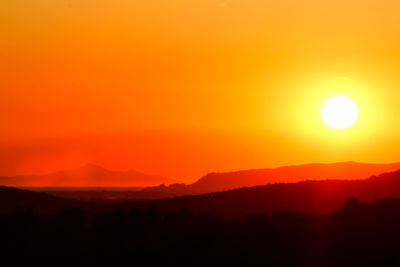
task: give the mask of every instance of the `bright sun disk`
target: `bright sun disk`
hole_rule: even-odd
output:
[[[323,106],[321,111],[322,117],[325,123],[329,126],[336,129],[344,129],[352,126],[355,122],[358,116],[358,110],[356,104],[349,98],[345,96],[335,96],[328,99]]]

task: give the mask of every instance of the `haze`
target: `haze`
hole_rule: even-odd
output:
[[[1,24],[6,26],[0,32],[0,175],[43,173],[94,163],[112,169],[132,169],[192,181],[208,172],[270,167],[313,162],[359,161],[364,162],[398,162],[399,126],[398,122],[400,91],[398,73],[399,64],[400,2],[392,0],[359,1],[353,0],[321,1],[204,0],[200,1],[168,0],[137,1],[117,0],[79,1],[22,0],[4,2],[0,9]],[[326,128],[320,117],[321,106],[329,96],[345,93],[356,102],[360,110],[359,121],[351,129],[338,133]]]

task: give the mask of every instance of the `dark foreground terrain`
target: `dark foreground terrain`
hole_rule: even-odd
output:
[[[61,198],[44,193],[0,186],[0,266],[23,266],[27,265],[52,266],[400,266],[400,171],[356,181],[309,181],[294,183],[265,185],[193,196],[186,196],[147,201],[107,201],[95,202]]]
[[[129,211],[118,210],[100,215],[88,216],[79,207],[68,207],[53,215],[40,215],[33,209],[16,209],[11,213],[0,215],[1,247],[1,258],[3,263],[10,262],[6,266],[22,266],[22,264],[33,264],[57,266],[400,266],[400,199],[390,199],[376,200],[371,203],[361,203],[355,199],[349,199],[342,209],[327,215],[307,215],[300,213],[282,212],[269,215],[257,214],[231,220],[223,220],[216,214],[192,214],[188,209],[177,212],[159,213],[156,207],[142,209],[134,208]]]

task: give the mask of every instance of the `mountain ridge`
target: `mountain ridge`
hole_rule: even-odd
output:
[[[192,184],[174,183],[167,186],[165,185],[150,186],[139,190],[133,190],[129,189],[118,192],[91,192],[84,190],[73,192],[69,191],[60,192],[46,191],[52,194],[63,197],[80,199],[84,200],[97,199],[128,199],[132,200],[143,199],[157,199],[187,195],[198,195],[213,192],[224,191],[239,188],[278,183],[289,182],[293,183],[308,180],[358,180],[362,179],[383,173],[396,171],[400,169],[400,163],[381,164],[350,162],[340,162],[338,163],[315,163],[274,168],[257,169],[236,171],[230,172],[210,173],[202,177]]]
[[[32,187],[52,188],[63,187],[87,188],[91,187],[104,188],[127,187],[127,193],[123,194],[123,198],[134,199],[150,199],[190,195],[195,195],[261,185],[279,183],[293,183],[308,180],[357,180],[387,172],[392,172],[400,169],[400,163],[377,164],[348,161],[349,162],[325,163],[312,163],[308,164],[255,169],[226,172],[214,172],[206,174],[192,184],[177,183],[175,180],[155,175],[147,175],[133,170],[123,171],[110,171],[98,165],[88,164],[78,168],[42,175],[33,175],[9,177],[0,177],[0,184],[9,186],[27,188]],[[58,192],[54,195],[73,197],[73,193]],[[113,199],[118,198],[118,194],[111,194]],[[133,187],[143,187],[139,190],[132,190]],[[95,198],[101,197],[98,193]]]
[[[371,202],[375,199],[390,198],[400,198],[400,170],[393,172],[389,172],[359,180],[323,180],[319,181],[311,180],[307,180],[295,183],[278,183],[241,188],[198,195],[190,195],[149,201],[146,205],[153,205],[164,211],[169,211],[178,212],[184,208],[198,214],[205,213],[209,213],[218,214],[226,218],[234,218],[240,216],[245,216],[250,214],[265,213],[270,214],[274,212],[290,211],[311,214],[326,214],[340,208],[349,198],[355,198],[361,201]]]
[[[400,170],[386,173],[360,180],[308,180],[295,183],[276,183],[196,195],[186,195],[145,201],[139,200],[117,199],[113,201],[106,201],[96,202],[62,198],[48,194],[0,186],[0,194],[1,200],[0,211],[11,211],[15,208],[33,206],[34,210],[51,211],[61,210],[60,208],[72,205],[94,209],[93,211],[108,211],[122,209],[150,207],[154,206],[163,213],[176,212],[183,210],[189,210],[194,213],[199,214],[206,213],[217,214],[224,218],[234,218],[253,214],[281,212],[287,211],[311,214],[327,214],[340,208],[348,199],[355,198],[361,201],[368,202],[378,199],[387,198],[400,198]]]
[[[350,179],[355,180],[364,179],[373,175],[378,175],[385,172],[390,172],[400,170],[400,163],[377,164],[371,163],[362,163],[351,161],[346,162],[326,163],[314,163],[299,165],[283,166],[275,168],[270,168],[243,170],[228,172],[215,172],[207,174],[188,186],[192,191],[207,191],[209,187],[214,187],[214,191],[224,190],[228,190],[236,188],[275,183],[276,182],[297,182],[307,180],[328,180],[337,179],[341,180]]]

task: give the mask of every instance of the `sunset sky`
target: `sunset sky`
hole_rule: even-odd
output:
[[[270,167],[315,162],[357,161],[378,163],[399,161],[400,135],[400,2],[396,0],[268,0],[25,0],[6,0],[0,6],[0,175],[45,173],[92,163],[116,170],[133,169],[147,173],[159,174],[190,182],[208,172]],[[324,124],[320,112],[325,100],[334,95],[347,95],[358,105],[359,117],[352,127],[342,130],[333,129]]]

